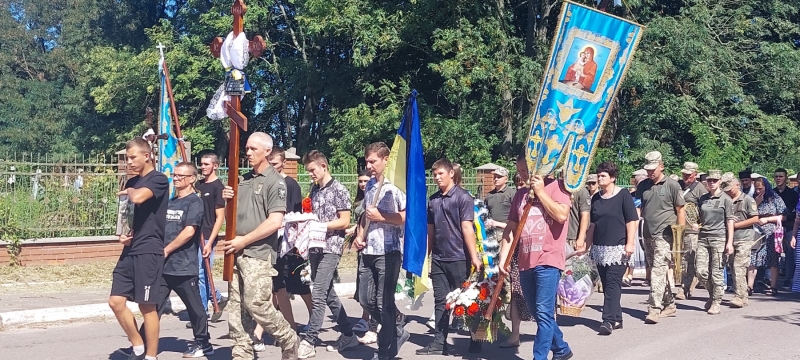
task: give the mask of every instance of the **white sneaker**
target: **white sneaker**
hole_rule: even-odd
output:
[[[302,340],[298,348],[298,358],[301,359],[306,359],[311,358],[316,356],[316,353],[315,346],[311,344],[308,341],[304,340]]]
[[[253,346],[253,350],[256,352],[264,352],[266,349],[265,344],[262,342],[255,342]]]
[[[367,332],[369,327],[368,322],[363,319],[360,319],[352,328],[353,331],[358,332]]]
[[[372,344],[377,342],[377,333],[371,331],[367,331],[364,336],[358,339],[359,342],[366,345],[367,344]]]
[[[359,345],[359,339],[354,335],[349,336],[349,337],[342,334],[333,345],[327,346],[326,350],[330,352],[339,351],[343,351],[355,347]]]

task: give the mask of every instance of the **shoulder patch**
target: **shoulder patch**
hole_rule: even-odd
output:
[[[286,189],[284,188],[279,188],[278,191],[278,195],[279,199],[284,200],[286,199]]]

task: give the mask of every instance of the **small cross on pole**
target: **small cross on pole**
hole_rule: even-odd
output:
[[[241,100],[239,96],[231,96],[230,101],[225,103],[225,110],[231,121],[229,135],[228,167],[228,185],[233,189],[234,193],[238,193],[239,157],[239,147],[240,129],[247,132],[247,117],[241,113]],[[235,196],[226,203],[226,226],[225,237],[226,241],[232,240],[236,235],[237,205],[237,198]],[[233,33],[234,37],[243,32],[243,17],[247,10],[243,0],[235,0],[231,9],[233,16]],[[266,43],[261,36],[257,36],[247,44],[249,52],[255,57],[260,57],[266,47]],[[223,280],[231,281],[233,276],[234,254],[226,254],[224,261]],[[220,37],[216,37],[209,46],[213,56],[219,58],[224,40]]]

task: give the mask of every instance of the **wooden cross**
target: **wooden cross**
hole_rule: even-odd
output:
[[[229,135],[228,170],[228,184],[236,194],[238,190],[239,158],[239,147],[240,129],[247,132],[247,117],[241,113],[241,101],[239,96],[232,96],[229,102],[225,103],[226,113],[231,120]],[[227,242],[236,237],[237,199],[235,196],[226,203],[226,225],[225,238]],[[243,0],[235,0],[231,9],[233,16],[233,32],[234,38],[243,32],[243,17],[247,10]],[[267,46],[262,36],[257,36],[248,43],[248,50],[254,58],[260,57]],[[233,276],[234,254],[226,254],[224,261],[223,281],[231,281]],[[211,54],[216,58],[220,57],[223,41],[222,37],[216,37],[210,45]]]

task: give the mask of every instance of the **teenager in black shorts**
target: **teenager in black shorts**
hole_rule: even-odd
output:
[[[119,240],[124,246],[122,253],[114,270],[109,305],[133,347],[129,359],[140,359],[155,360],[158,352],[159,330],[159,318],[155,307],[160,297],[158,291],[164,265],[164,243],[169,184],[166,176],[156,171],[150,146],[144,139],[138,138],[127,142],[126,149],[128,170],[137,174],[126,183],[125,188],[119,195],[126,195],[135,204],[132,236],[120,235]],[[132,301],[138,304],[144,321],[147,343],[145,348],[144,338],[137,332],[137,325],[133,313],[126,307],[126,301]]]

